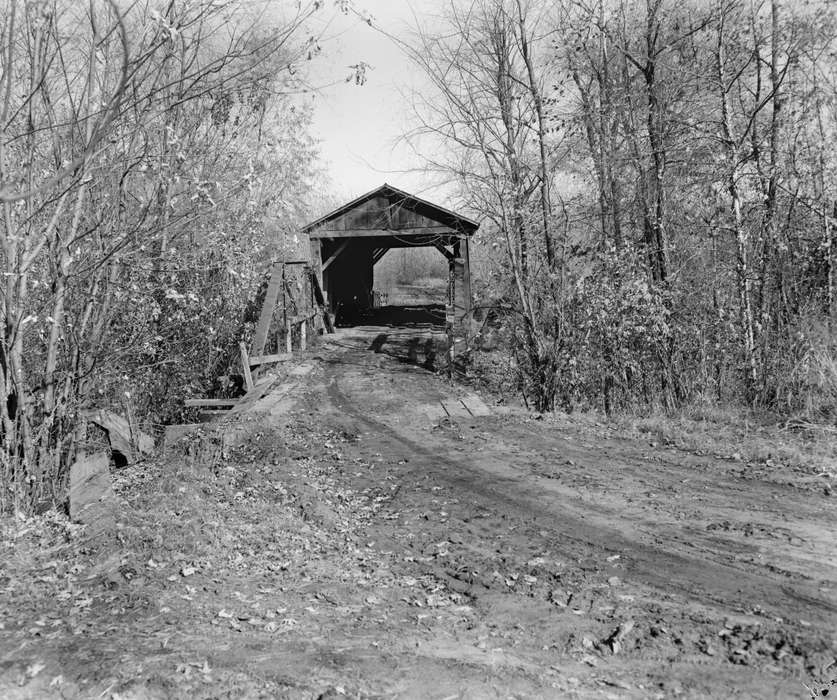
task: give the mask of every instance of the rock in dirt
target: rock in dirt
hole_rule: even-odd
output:
[[[560,589],[554,589],[549,592],[548,598],[551,603],[561,608],[566,608],[568,604],[569,597],[567,593]]]
[[[609,647],[613,654],[618,654],[622,647],[622,643],[624,639],[632,630],[634,626],[634,622],[632,620],[628,620],[621,623],[617,628],[604,642]]]

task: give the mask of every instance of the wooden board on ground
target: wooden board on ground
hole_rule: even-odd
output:
[[[108,432],[111,449],[120,451],[127,460],[131,460],[135,453],[148,455],[154,452],[155,443],[152,437],[138,430],[132,431],[128,421],[123,417],[105,409],[85,411],[82,416],[101,427]]]
[[[183,404],[187,407],[210,408],[223,408],[227,407],[231,408],[237,405],[242,399],[186,399]]]
[[[275,381],[276,377],[269,375],[256,382],[255,387],[244,396],[240,401],[230,412],[230,414],[237,414],[251,407],[268,392]]]
[[[475,394],[470,394],[461,398],[461,401],[465,407],[475,417],[487,416],[491,414],[489,407],[485,404],[481,398]]]
[[[70,517],[74,521],[83,523],[88,526],[88,533],[93,536],[115,529],[116,498],[112,486],[109,471],[109,456],[103,452],[90,455],[82,455],[70,468]]]
[[[465,407],[459,399],[444,399],[440,401],[448,415],[452,418],[470,418],[471,414]]]

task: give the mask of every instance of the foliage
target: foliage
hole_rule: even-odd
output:
[[[2,20],[2,134],[0,160],[4,282],[0,344],[0,507],[26,511],[39,501],[63,497],[68,468],[78,450],[84,449],[83,410],[111,404],[136,412],[148,430],[176,415],[175,396],[202,389],[230,361],[231,351],[245,336],[267,263],[295,244],[292,235],[314,181],[314,146],[306,132],[310,114],[292,99],[302,80],[301,64],[318,49],[304,29],[321,2],[278,10],[269,4],[192,0],[133,3],[127,10],[110,1],[21,3],[12,0]]]
[[[464,203],[485,216],[480,238],[494,257],[493,301],[506,312],[523,389],[539,410],[562,404],[614,408],[660,405],[670,410],[700,397],[834,418],[835,304],[835,146],[837,79],[834,7],[824,2],[793,4],[770,0],[714,3],[649,0],[645,2],[484,0],[464,6],[451,2],[442,27],[420,33],[412,49],[415,60],[429,74],[436,91],[418,98],[419,126],[413,137],[430,154],[430,166],[458,178]]]

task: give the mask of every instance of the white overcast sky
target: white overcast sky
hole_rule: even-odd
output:
[[[439,176],[416,172],[422,162],[401,139],[412,123],[409,104],[402,96],[414,89],[428,89],[421,75],[394,42],[353,14],[343,15],[329,1],[318,21],[329,22],[322,44],[322,53],[314,61],[313,84],[329,86],[320,89],[314,98],[313,134],[319,142],[324,166],[330,177],[335,195],[342,199],[348,199],[371,190],[385,182],[445,205],[445,190]],[[355,0],[356,9],[374,17],[374,22],[389,34],[406,39],[417,21],[427,20],[445,0]],[[361,86],[345,82],[351,66],[361,62],[369,64],[366,83]]]

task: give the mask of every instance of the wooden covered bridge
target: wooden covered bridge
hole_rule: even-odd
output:
[[[373,307],[374,266],[392,248],[435,247],[448,261],[448,296],[446,314],[447,323],[453,326],[454,336],[464,338],[468,334],[472,304],[470,282],[469,239],[479,226],[474,221],[389,185],[384,185],[359,197],[304,227],[303,232],[309,236],[312,268],[322,285],[328,311],[350,321],[357,311],[362,311]]]
[[[471,331],[472,310],[469,241],[480,225],[472,220],[385,183],[302,228],[308,239],[309,259],[279,260],[273,266],[251,345],[239,343],[246,394],[243,398],[192,398],[185,401],[185,406],[201,409],[202,420],[211,419],[217,415],[244,410],[267,392],[273,380],[270,374],[260,381],[260,375],[266,366],[290,359],[295,346],[305,349],[309,332],[333,332],[335,316],[342,310],[355,310],[358,323],[368,319],[373,306],[374,270],[376,264],[390,249],[416,247],[435,248],[448,262],[448,273],[444,331],[447,337],[448,368],[452,367],[454,357],[467,342]],[[167,440],[195,427],[191,425],[170,427]]]
[[[281,342],[271,342],[277,334],[284,335],[286,351],[290,351],[296,338],[304,346],[307,326],[333,331],[335,318],[340,318],[343,325],[362,322],[374,305],[375,266],[388,251],[395,248],[424,247],[435,248],[448,262],[448,276],[445,325],[451,350],[465,343],[470,333],[472,310],[469,241],[480,225],[470,219],[389,185],[384,184],[305,226],[301,231],[308,237],[310,258],[306,260],[278,261],[274,266],[250,352],[251,360],[282,349]]]

